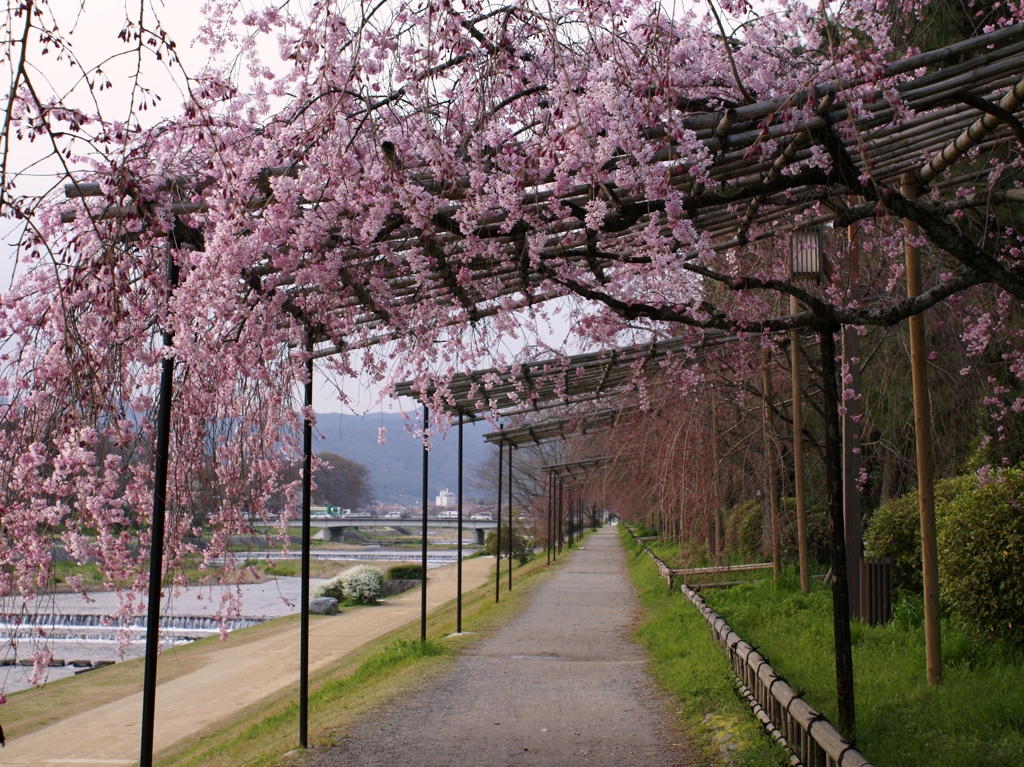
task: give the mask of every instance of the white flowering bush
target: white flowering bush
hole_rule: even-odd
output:
[[[379,569],[369,565],[359,565],[344,572],[339,577],[343,594],[346,599],[359,604],[372,604],[379,599],[383,586],[383,576]]]
[[[345,600],[344,591],[342,581],[342,575],[338,575],[333,578],[322,582],[313,587],[311,594],[311,598],[330,597],[336,599],[339,603]]]

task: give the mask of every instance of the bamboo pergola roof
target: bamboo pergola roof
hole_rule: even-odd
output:
[[[705,351],[733,340],[736,336],[720,331],[705,331],[702,341],[681,337],[655,341],[651,343],[520,364],[511,370],[483,369],[455,376],[446,383],[443,405],[448,413],[472,414],[490,410],[502,417],[601,399],[619,394],[637,381],[653,379],[672,358],[686,359],[697,350]],[[418,398],[421,393],[413,380],[396,383],[394,395]]]
[[[525,424],[518,426],[484,434],[484,440],[492,444],[510,444],[518,448],[525,445],[544,443],[609,429],[615,426],[623,415],[635,408],[606,408],[590,412]]]
[[[672,142],[662,129],[646,129],[643,136],[654,149],[649,162],[663,165],[673,187],[683,193],[690,221],[714,251],[726,251],[807,223],[807,212],[816,201],[846,194],[843,178],[854,172],[890,185],[911,172],[923,188],[984,182],[987,167],[957,179],[939,180],[942,173],[972,149],[990,147],[1012,135],[1004,115],[1021,115],[1024,96],[1024,25],[1017,25],[889,64],[872,80],[827,81],[762,102],[717,111],[698,111],[680,94],[681,124],[702,143],[712,161],[708,177],[694,177],[676,157]],[[598,248],[581,215],[559,218],[538,232],[524,222],[545,220],[540,210],[556,197],[554,178],[533,178],[521,199],[522,216],[514,223],[501,211],[464,232],[458,216],[471,189],[470,178],[438,179],[409,168],[407,178],[440,201],[428,227],[419,226],[399,213],[388,219],[376,238],[378,250],[367,252],[347,241],[339,223],[323,246],[344,254],[335,285],[292,285],[293,291],[335,295],[330,311],[347,317],[346,324],[320,320],[315,327],[317,357],[375,343],[412,331],[393,321],[396,314],[423,301],[440,302],[451,308],[444,322],[454,326],[541,302],[569,291],[554,278],[553,264],[575,264],[601,283],[620,255],[629,252],[652,217],[665,210],[665,202],[620,189],[598,234]],[[98,184],[72,183],[64,191],[82,207],[65,212],[66,221],[86,211],[96,221],[140,215],[137,208],[110,200],[90,202],[104,193]],[[166,181],[170,212],[195,216],[200,228],[208,206],[202,197],[211,180],[177,178]],[[303,167],[268,168],[253,180],[248,210],[257,211],[273,201],[272,178],[303,173]],[[583,179],[559,198],[567,206],[580,208],[606,191]],[[849,167],[824,171],[810,161],[824,149],[848,157]],[[488,256],[466,254],[468,240],[494,245]],[[264,274],[258,267],[240,279],[255,286]],[[632,158],[615,155],[604,168],[609,172]],[[369,286],[374,283],[388,286],[387,304]],[[903,102],[895,107],[888,96],[895,91]],[[835,215],[826,211],[815,213],[819,222]],[[525,247],[527,233],[541,246]],[[400,258],[381,259],[383,250]],[[845,95],[857,92],[852,106]]]

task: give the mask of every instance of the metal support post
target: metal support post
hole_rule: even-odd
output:
[[[499,440],[499,449],[498,464],[499,472],[498,476],[497,521],[495,548],[496,565],[495,586],[495,599],[496,603],[500,601],[500,583],[501,579],[500,575],[501,545],[501,512],[503,481],[503,452],[504,444],[503,440]],[[500,429],[503,433],[503,424]]]
[[[557,511],[558,521],[557,525],[558,535],[556,554],[561,554],[563,545],[564,531],[564,478],[559,478],[558,483],[558,506]]]
[[[513,491],[512,487],[513,479],[513,444],[510,442],[508,450],[508,513],[509,519],[508,564],[508,590],[512,591],[513,548],[514,535],[513,532],[513,516],[512,511],[513,507],[512,496]]]
[[[174,358],[168,354],[162,361],[154,466],[154,487],[151,529],[149,582],[140,749],[140,767],[152,767],[155,719],[155,705],[159,643],[160,604],[162,585],[163,554],[166,517],[166,506],[174,367]],[[172,240],[168,247],[166,266],[170,291],[177,287],[178,271],[173,259]],[[170,349],[173,345],[173,334],[166,329],[162,335],[163,348]]]
[[[553,528],[553,476],[551,471],[548,471],[547,496],[547,519],[546,542],[547,565],[551,564],[552,558]]]
[[[457,552],[457,619],[456,632],[462,634],[462,602],[463,580],[463,472],[464,467],[463,454],[463,414],[460,410],[458,426],[458,466],[457,485],[458,499],[457,503],[458,517]]]
[[[307,378],[304,391],[304,405],[306,409],[303,424],[302,514],[302,529],[300,619],[300,672],[299,695],[299,744],[302,749],[308,748],[308,709],[310,594],[311,509],[312,459],[312,424],[310,413],[313,403],[313,364],[312,355],[313,347],[312,334],[307,330],[305,349],[309,356],[305,365]]]
[[[422,478],[421,561],[421,627],[420,634],[421,642],[425,642],[427,635],[427,565],[428,513],[428,496],[429,466],[428,461],[429,453],[427,437],[429,418],[428,406],[424,403],[423,410],[423,449]]]

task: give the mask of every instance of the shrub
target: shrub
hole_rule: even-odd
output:
[[[888,502],[873,512],[864,536],[865,556],[873,558],[888,557],[893,562],[893,587],[917,594],[923,593],[921,553],[919,500],[917,490]],[[943,526],[951,502],[961,493],[973,486],[975,481],[971,475],[936,481],[935,488],[936,523],[939,528]]]
[[[340,579],[344,597],[350,601],[359,604],[371,604],[377,601],[380,597],[383,585],[383,576],[377,568],[370,565],[360,565],[347,570],[341,574]]]
[[[766,550],[770,550],[770,539],[765,543],[763,534],[764,518],[764,512],[761,504],[755,500],[749,500],[733,507],[728,514],[726,526],[726,544],[729,551],[737,554],[745,561],[760,560],[764,555]]]
[[[422,566],[419,564],[404,564],[392,566],[386,571],[385,580],[418,580],[422,578]]]
[[[963,623],[976,629],[987,639],[1003,637],[1015,643],[1024,643],[1024,488],[1024,465],[995,473],[989,481],[971,483],[951,501],[938,532],[939,561],[941,594],[950,611]]]
[[[345,597],[341,580],[342,576],[338,575],[331,579],[322,582],[318,584],[312,589],[311,594],[312,598],[329,597],[336,599],[340,603],[345,601]]]
[[[829,563],[831,558],[830,537],[830,525],[826,508],[819,504],[813,505],[809,504],[806,511],[807,522],[808,556],[811,565]],[[781,500],[780,511],[781,540],[780,545],[783,564],[795,564],[799,562],[798,532],[796,498],[789,497]]]
[[[526,564],[533,553],[529,538],[517,531],[513,537],[512,546],[512,554],[519,561],[521,565]],[[502,524],[501,531],[501,557],[508,557],[509,535],[509,528],[506,524]],[[497,545],[497,537],[495,531],[489,531],[485,538],[485,551],[494,556]]]
[[[868,522],[868,527],[864,534],[865,556],[872,558],[889,558],[892,562],[892,581],[894,588],[920,595],[923,591],[922,578],[920,524],[918,497],[916,492],[889,501],[875,510]]]

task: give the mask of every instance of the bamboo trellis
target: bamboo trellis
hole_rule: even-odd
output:
[[[609,408],[587,411],[564,417],[552,418],[537,422],[528,422],[522,425],[484,434],[485,441],[493,444],[500,443],[509,444],[519,447],[526,445],[537,445],[557,440],[565,440],[577,435],[582,435],[612,428],[628,413],[636,408]]]
[[[473,413],[491,410],[502,416],[506,416],[606,398],[621,394],[636,381],[651,379],[674,359],[686,360],[695,349],[705,352],[737,338],[722,331],[707,331],[700,337],[676,337],[643,344],[527,363],[508,370],[484,369],[457,375],[446,381],[443,406],[451,412]],[[404,381],[395,385],[395,395],[416,397],[422,394],[414,381]]]
[[[773,237],[809,220],[825,221],[837,214],[810,210],[816,202],[837,200],[849,192],[850,173],[892,186],[906,172],[913,172],[926,193],[929,185],[941,191],[955,184],[985,186],[988,167],[966,172],[954,180],[939,175],[971,149],[981,149],[1016,140],[1002,114],[1020,115],[1024,90],[1024,25],[1016,25],[890,64],[874,77],[812,85],[807,90],[728,110],[693,112],[683,94],[679,100],[682,124],[701,142],[711,162],[707,176],[695,177],[677,157],[676,148],[661,128],[647,128],[643,134],[654,150],[651,161],[664,167],[674,188],[684,193],[689,220],[711,250],[726,251],[762,238]],[[437,208],[426,231],[398,213],[386,222],[377,239],[380,251],[365,252],[346,239],[339,224],[323,247],[344,253],[335,285],[292,285],[292,290],[332,297],[327,315],[314,322],[317,357],[415,332],[393,321],[397,311],[427,300],[450,306],[447,324],[469,323],[566,294],[571,288],[559,280],[556,265],[576,264],[599,284],[638,241],[645,226],[664,211],[665,202],[619,189],[595,241],[580,215],[549,222],[541,233],[530,229],[526,220],[539,221],[541,209],[556,196],[552,178],[535,178],[523,193],[521,219],[510,227],[506,212],[498,211],[463,232],[457,217],[471,188],[468,176],[444,181],[410,167],[406,180],[436,197]],[[65,212],[66,221],[86,212],[95,222],[141,215],[142,206],[90,183],[70,183],[65,195],[79,201]],[[202,196],[213,180],[179,177],[166,181],[169,212],[196,216],[200,229],[207,206]],[[244,208],[254,214],[273,201],[273,178],[303,173],[301,166],[266,169],[251,181],[252,193]],[[582,180],[559,198],[566,205],[580,208],[604,190]],[[823,149],[846,164],[826,173],[808,161]],[[255,290],[273,269],[269,264],[242,276],[245,290]],[[370,274],[388,286],[392,299],[386,307],[368,287]],[[495,246],[487,256],[466,253],[464,242],[469,238]],[[624,154],[614,156],[603,169],[608,172],[636,160]],[[677,243],[677,258],[696,256],[692,245]],[[380,257],[383,249],[402,257],[393,262]],[[470,279],[456,279],[456,272],[469,269]],[[533,252],[525,244],[526,234],[533,235]],[[980,99],[992,106],[979,110]]]

